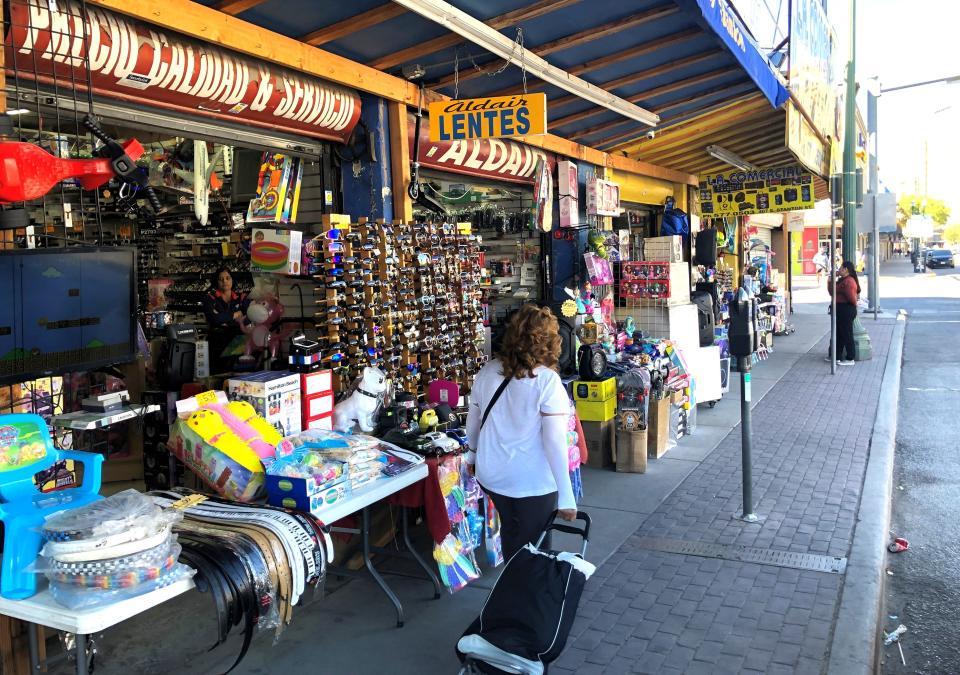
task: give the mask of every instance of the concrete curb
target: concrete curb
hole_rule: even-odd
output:
[[[871,447],[851,550],[846,571],[827,672],[831,675],[870,675],[875,672],[877,642],[885,580],[886,546],[889,532],[894,460],[906,314],[901,309],[894,331],[881,386],[876,419],[871,439]]]

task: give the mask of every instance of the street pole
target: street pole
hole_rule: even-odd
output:
[[[837,368],[837,321],[835,284],[837,271],[836,266],[836,247],[837,237],[836,220],[841,207],[843,177],[834,176],[831,181],[831,213],[830,256],[829,266],[830,274],[828,283],[833,285],[831,295],[831,329],[830,352],[831,374],[836,374]]]
[[[752,493],[752,440],[751,400],[752,396],[751,387],[751,365],[752,357],[738,357],[738,368],[741,380],[741,435],[742,457],[742,481],[743,511],[740,519],[751,523],[759,522],[760,518],[755,514]]]
[[[856,160],[855,153],[857,141],[856,108],[856,0],[850,0],[850,14],[849,53],[846,76],[845,121],[843,160],[843,210],[842,255],[844,260],[856,261],[856,224],[857,193],[856,186]]]
[[[880,310],[879,304],[880,300],[879,286],[880,280],[879,271],[880,267],[879,260],[879,227],[877,210],[878,202],[878,136],[878,96],[875,92],[873,87],[868,87],[867,96],[867,105],[868,147],[869,156],[868,161],[868,187],[873,204],[871,259],[867,262],[870,266],[869,303],[872,310],[877,321]]]

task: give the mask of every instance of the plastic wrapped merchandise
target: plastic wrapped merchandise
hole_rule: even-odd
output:
[[[114,602],[146,593],[184,578],[193,576],[194,570],[177,562],[181,549],[173,537],[169,540],[158,546],[134,555],[82,563],[66,563],[42,557],[36,562],[37,572],[43,570],[50,583],[50,591],[57,602],[71,609],[88,608]]]
[[[182,519],[180,511],[162,509],[148,497],[134,490],[127,490],[79,508],[58,512],[47,519],[42,527],[43,537],[46,543],[41,551],[42,556],[66,562],[98,560],[130,555],[159,545],[169,538],[174,523]]]
[[[46,575],[50,583],[51,594],[61,604],[72,609],[93,607],[140,595],[194,574],[193,570],[177,562],[181,549],[171,531],[174,523],[182,520],[182,512],[170,509],[162,509],[148,497],[131,489],[85,506],[55,514],[46,520],[41,530],[46,542],[31,570]]]

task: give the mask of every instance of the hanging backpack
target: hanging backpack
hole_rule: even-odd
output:
[[[683,211],[675,207],[675,202],[672,197],[668,197],[665,202],[665,207],[661,223],[660,235],[665,236],[678,235],[683,236],[685,240],[690,235],[690,225],[689,216]]]

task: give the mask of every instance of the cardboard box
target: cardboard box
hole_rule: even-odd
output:
[[[308,420],[305,425],[306,429],[312,429],[333,430],[333,413],[327,413],[329,414],[322,415],[316,418]]]
[[[558,170],[558,194],[562,196],[573,196],[575,200],[578,195],[578,169],[577,164],[569,160],[561,160],[557,162]],[[561,210],[563,202],[563,199],[561,199]]]
[[[581,421],[588,453],[588,460],[587,465],[594,468],[604,468],[612,464],[615,449],[616,439],[615,423],[611,420],[603,422]]]
[[[351,484],[348,467],[344,466],[344,473],[334,480],[319,482],[315,479],[278,476],[268,473],[265,480],[268,503],[274,506],[293,509],[319,515],[324,508],[337,502],[351,494]]]
[[[209,342],[205,340],[199,340],[194,344],[196,345],[194,371],[195,369],[194,377],[198,380],[206,378],[210,376],[210,353]]]
[[[260,228],[254,228],[252,232],[251,255],[251,266],[254,271],[295,275],[301,275],[302,245],[302,233],[295,230],[283,230]]]
[[[264,371],[226,380],[226,392],[231,400],[243,400],[249,402],[255,409],[260,414],[284,436],[292,435],[301,432],[301,408],[300,379],[301,375],[296,373]]]
[[[320,370],[314,372],[301,374],[301,388],[303,397],[308,397],[331,392],[333,388],[332,373],[330,370]]]
[[[575,381],[572,386],[573,392],[573,396],[576,401],[604,401],[616,397],[617,393],[617,381],[615,376],[601,381]]]
[[[334,398],[332,391],[314,396],[307,397],[303,401],[303,415],[305,419],[313,419],[333,412]]]
[[[579,202],[576,196],[570,195],[561,195],[559,204],[560,222],[560,227],[565,228],[579,226]]]
[[[658,261],[676,263],[683,262],[683,241],[681,235],[672,235],[670,236],[645,238],[643,242],[644,261]]]
[[[666,398],[658,400],[651,400],[649,405],[647,439],[648,456],[655,458],[661,457],[666,453],[670,420],[670,398]]]
[[[647,468],[648,443],[646,430],[639,431],[616,431],[616,472],[645,473]]]
[[[604,422],[609,420],[613,420],[616,415],[617,399],[614,397],[604,400],[580,400],[576,401],[576,406],[577,414],[581,422],[591,421],[596,422]]]

